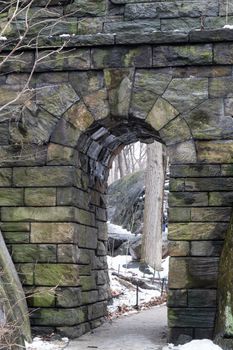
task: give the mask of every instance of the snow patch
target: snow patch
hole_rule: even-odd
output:
[[[68,38],[72,35],[68,34],[60,34],[59,37],[62,38]]]
[[[3,36],[0,36],[0,41],[7,41],[7,37]]]
[[[201,340],[194,340],[184,345],[181,345],[175,346],[172,344],[168,344],[168,346],[163,347],[163,349],[162,350],[202,350],[223,350],[219,346],[214,344],[212,341],[205,339]]]
[[[108,230],[109,233],[128,234],[126,235],[132,234],[133,236],[132,232],[125,229],[120,226],[113,224],[109,222],[107,222]]]
[[[229,24],[223,26],[225,27],[222,28],[227,29],[233,29],[233,25],[227,25]]]
[[[39,337],[35,337],[32,342],[33,343],[29,343],[25,341],[26,350],[58,350],[63,349],[67,346],[69,342],[68,338],[62,338],[61,340],[51,341],[45,341],[43,340]]]

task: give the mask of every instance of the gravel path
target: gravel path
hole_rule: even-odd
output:
[[[161,350],[166,343],[167,310],[165,306],[160,306],[158,307],[154,307],[150,309],[142,311],[140,313],[129,316],[124,316],[111,322],[106,323],[92,332],[85,335],[75,340],[71,341],[66,350],[88,350],[92,349],[103,350]]]

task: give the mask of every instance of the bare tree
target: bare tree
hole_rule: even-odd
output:
[[[157,142],[155,142],[147,146],[147,160],[146,185],[145,197],[144,218],[143,234],[142,255],[142,261],[152,266],[156,270],[161,270],[162,250],[162,229],[163,207],[163,197],[165,176],[163,156],[163,145]]]

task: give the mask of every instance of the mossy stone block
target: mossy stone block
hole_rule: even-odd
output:
[[[80,284],[79,275],[79,270],[77,265],[69,264],[40,264],[38,263],[35,267],[35,283],[36,285],[47,286],[76,286]]]

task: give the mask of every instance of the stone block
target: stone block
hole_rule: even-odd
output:
[[[81,288],[79,287],[69,287],[67,288],[57,288],[56,291],[57,306],[59,307],[72,308],[79,306],[82,304],[84,304],[82,301],[82,297]]]
[[[180,256],[180,257],[184,256],[188,256],[190,253],[190,247],[189,242],[183,241],[170,241],[168,247],[169,256]]]
[[[156,30],[160,29],[160,20],[145,20],[125,21],[109,21],[108,23],[108,18],[107,20],[104,24],[104,32],[107,33],[121,33],[119,32],[133,33],[136,35],[141,32],[145,33],[146,32],[152,32]]]
[[[212,289],[208,290],[198,290],[192,289],[194,290],[189,289],[191,290],[188,290],[188,306],[191,307],[215,307],[216,305],[216,290]]]
[[[185,189],[185,179],[183,178],[179,178],[177,179],[171,178],[169,184],[169,190],[172,192],[177,192],[184,191]]]
[[[194,335],[195,339],[208,339],[212,340],[214,336],[214,328],[196,328],[194,332]]]
[[[56,286],[76,286],[80,285],[78,266],[73,264],[64,264],[58,263],[60,264],[36,264],[35,267],[35,285],[40,285],[51,286],[55,287]]]
[[[64,115],[64,118],[76,128],[81,131],[85,131],[94,121],[94,119],[92,115],[85,105],[82,101],[80,101],[72,106]],[[71,83],[75,90],[76,91],[77,91],[83,95],[87,94],[85,90],[87,89],[91,89],[91,87],[87,86],[84,84],[80,86],[76,87],[77,81],[76,83],[75,79],[77,76],[77,80],[82,79],[91,79],[89,80],[93,82],[93,80],[97,79],[98,81],[98,78],[94,77],[90,77],[90,78],[84,74],[75,75],[75,73],[74,72],[70,78]],[[99,83],[97,82],[92,84],[94,84],[94,86]],[[103,79],[101,76],[99,79]]]
[[[227,224],[223,223],[201,223],[195,222],[197,223],[169,223],[169,236],[168,236],[170,240],[186,240],[220,240],[224,239],[225,234],[227,229]]]
[[[17,243],[29,243],[29,237],[30,239],[29,232],[11,232],[5,231],[7,232],[3,232],[3,235],[6,243],[10,244]]]
[[[13,260],[18,263],[47,262],[47,263],[52,262],[56,262],[56,245],[28,244],[14,244],[16,245],[12,245],[12,252]]]
[[[81,248],[96,249],[97,247],[97,229],[92,227],[87,227],[82,225],[78,225],[77,227],[76,236],[76,242],[77,242],[79,247]]]
[[[58,262],[63,263],[78,263],[80,255],[79,249],[77,245],[71,244],[59,244],[57,247],[57,258]]]
[[[83,323],[77,326],[63,327],[56,327],[56,331],[61,335],[64,337],[68,337],[70,339],[75,339],[88,332],[91,330],[90,327],[90,323]]]
[[[210,177],[212,178],[191,178],[185,179],[185,190],[190,192],[195,191],[232,191],[233,189],[233,178],[221,177],[214,177],[216,178]]]
[[[199,162],[208,163],[220,163],[218,164],[227,163],[232,163],[233,161],[233,142],[231,141],[198,141],[196,142],[197,152],[197,157]]]
[[[175,144],[179,142],[184,142],[191,139],[192,137],[190,129],[187,124],[185,120],[179,117],[178,117],[171,121],[160,130],[160,136],[163,141],[167,146]]]
[[[203,207],[205,208],[192,208],[191,211],[191,220],[193,221],[200,222],[229,222],[232,209],[231,207],[222,207],[218,208],[218,207],[213,208],[209,208]]]
[[[215,314],[216,313],[215,308],[173,308],[168,310],[168,326],[171,327],[200,327],[200,323],[203,327],[210,328],[214,326]]]
[[[210,79],[209,88],[209,97],[212,98],[217,98],[232,97],[233,95],[233,81],[232,77],[218,77]]]
[[[50,143],[48,147],[48,151],[47,162],[50,165],[73,165],[77,164],[78,160],[78,152],[72,148],[61,145]]]
[[[182,112],[186,112],[198,106],[202,102],[208,98],[208,79],[202,78],[174,78],[166,90],[162,97],[165,99],[175,107],[177,111]],[[185,100],[181,97],[186,96]]]
[[[133,74],[135,72],[131,69],[109,69],[104,71],[105,77],[106,86],[107,86],[109,102],[111,115],[119,117],[127,117],[129,112],[131,94]]]
[[[170,327],[168,330],[168,339],[171,343],[176,345],[180,345],[187,342],[187,341],[189,342],[192,338],[193,340],[194,332],[193,328],[189,328],[183,327],[182,328]],[[181,341],[183,338],[184,342]]]
[[[4,187],[11,186],[12,184],[12,169],[10,168],[4,168],[0,169],[0,187]]]
[[[233,202],[233,192],[210,192],[209,195],[209,205],[212,206],[231,206]]]
[[[36,288],[31,288],[26,290],[26,293],[28,304],[31,307],[54,307],[55,305],[55,291],[53,288],[45,287],[38,287]]]
[[[18,206],[23,205],[23,189],[7,188],[0,188],[0,206]]]
[[[18,207],[14,208],[12,207],[6,208],[8,207],[4,207],[0,210],[2,210],[2,221],[28,221],[32,222],[39,221],[45,222],[54,221],[70,221],[74,220],[74,211],[72,207]]]
[[[218,43],[214,45],[214,62],[218,64],[233,64],[233,60],[232,56],[233,52],[233,44],[231,43],[226,43],[226,41],[223,45],[223,43]]]
[[[73,243],[75,238],[76,226],[74,223],[32,223],[31,226],[31,242],[34,243]]]
[[[152,63],[152,52],[150,46],[140,46],[142,47],[129,48],[125,48],[127,47],[105,49],[97,48],[92,49],[92,68],[96,69],[111,68],[137,67],[140,68],[146,67],[150,67]]]
[[[94,17],[90,17],[88,18],[83,18],[79,20],[78,21],[78,32],[76,32],[80,35],[94,34],[102,32],[103,25],[104,23],[103,18],[99,17],[93,18]]]
[[[30,187],[59,186],[66,186],[73,185],[74,183],[75,169],[71,166],[54,167],[52,166],[46,166],[42,167],[26,167],[14,168],[13,173],[13,182],[16,187],[26,186]]]
[[[156,101],[153,107],[147,117],[146,120],[155,130],[159,130],[162,128],[169,122],[176,117],[179,113],[172,105],[165,100],[159,97]]]
[[[188,299],[187,290],[183,289],[179,290],[171,290],[171,288],[168,292],[168,299],[167,306],[170,307],[187,307],[188,305],[187,306]]]
[[[7,222],[9,223],[0,222],[0,229],[5,232],[11,231],[12,232],[29,232],[30,230],[30,224],[28,223],[23,223]]]
[[[171,165],[170,170],[170,176],[173,177],[201,177],[220,176],[221,174],[221,169],[220,165],[214,165],[196,164],[194,165]]]
[[[224,176],[233,176],[233,164],[228,164],[224,165],[225,164],[221,165],[221,175]]]
[[[188,32],[192,29],[200,29],[200,18],[193,18],[185,17],[181,17],[179,18],[171,18],[165,19],[165,18],[160,20],[161,24],[161,30],[164,31],[173,31],[178,30],[184,32]]]
[[[95,226],[95,216],[92,212],[77,208],[74,208],[74,218],[78,223],[89,226]]]
[[[206,192],[193,192],[195,193],[189,192],[171,192],[169,195],[169,206],[172,207],[182,207],[186,206],[191,207],[208,206],[208,193]]]
[[[65,8],[65,14],[69,15],[70,14],[75,13],[77,17],[82,17],[91,16],[96,17],[103,16],[105,15],[106,7],[106,1],[104,0],[76,0],[71,4],[67,5]]]
[[[208,1],[204,3],[199,2],[198,6],[194,3],[189,2],[184,4],[182,1],[172,2],[173,3],[167,2],[156,2],[158,1],[152,3],[148,2],[146,3],[126,4],[125,9],[125,18],[128,20],[133,20],[149,18],[169,18],[190,17],[200,17],[201,15],[214,16],[218,16],[218,5],[216,2],[214,5],[212,1]]]
[[[34,285],[34,264],[28,263],[26,264],[15,264],[20,280],[23,285]]]
[[[80,307],[80,308],[57,309],[55,308],[43,308],[33,311],[31,318],[32,325],[37,325],[37,326],[41,325],[48,326],[64,326],[64,319],[65,321],[67,326],[72,326],[77,325],[86,321],[87,321],[87,314],[85,308]]]
[[[195,144],[193,141],[186,141],[184,142],[175,144],[167,147],[167,151],[171,162],[171,164],[190,164],[195,163],[197,162],[197,158]]]
[[[163,94],[164,91],[168,85],[172,78],[172,75],[168,73],[159,73],[155,70],[137,70],[135,76],[134,85],[130,110],[133,115],[138,118],[145,119],[148,115],[148,120],[150,124],[154,127],[156,127],[154,116],[154,111],[153,106],[158,112],[166,110],[166,113],[169,112],[169,117],[174,114],[174,107],[170,111],[169,105],[163,103],[159,103],[155,106],[156,101],[159,95]],[[147,114],[151,111],[150,115]],[[163,120],[163,115],[161,117]],[[164,102],[164,100],[161,101]]]
[[[81,134],[80,130],[76,128],[71,124],[69,122],[62,118],[57,124],[53,131],[52,135],[51,136],[51,141],[54,143],[58,143],[58,144],[73,148],[77,145],[77,142]]]
[[[191,209],[189,208],[185,208],[181,207],[179,208],[169,208],[169,227],[170,229],[170,224],[176,222],[189,222],[191,219]]]
[[[61,71],[72,70],[85,70],[90,69],[90,63],[91,65],[90,56],[90,49],[76,49],[76,50],[56,52],[50,51],[51,54],[48,56],[49,51],[42,51],[39,53],[39,57],[42,57],[41,61],[37,64],[36,69],[37,72]]]
[[[99,300],[98,297],[98,291],[96,290],[94,291],[82,292],[82,302],[84,305],[87,304],[91,304],[95,303]]]
[[[80,284],[82,288],[82,291],[85,291],[96,290],[96,284],[95,277],[93,276],[80,276]]]
[[[88,306],[88,319],[91,320],[99,318],[105,316],[107,312],[107,306],[105,302],[100,302],[92,305]]]
[[[210,258],[200,258],[202,257],[194,258],[174,258],[170,258],[169,271],[169,288],[174,289],[198,288],[202,288],[206,289],[211,288],[216,288],[217,283],[217,279],[219,258],[212,257]]]
[[[22,147],[18,145],[11,145],[9,146],[0,146],[0,166],[24,166],[45,165],[46,162],[47,146],[43,146],[45,145],[39,146],[33,145],[33,147],[30,145],[24,145],[24,147]]]
[[[26,188],[25,191],[25,205],[30,206],[55,206],[56,204],[56,188]]]
[[[179,66],[186,65],[193,65],[212,64],[212,54],[213,56],[212,49],[213,49],[211,44],[204,45],[186,45],[180,46],[182,45],[176,46],[158,46],[153,48],[153,66],[156,67]]]
[[[98,232],[98,240],[107,241],[108,237],[108,233],[107,224],[104,222],[99,221],[97,222]]]
[[[198,242],[191,242],[191,255],[194,256],[220,256],[222,249],[223,245],[223,241],[202,241]]]

